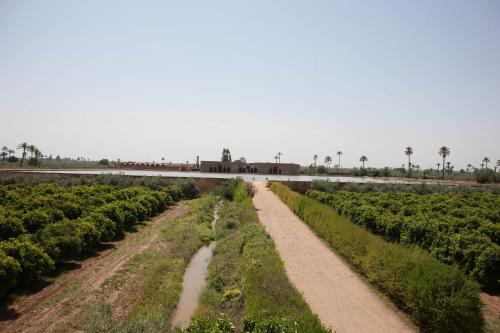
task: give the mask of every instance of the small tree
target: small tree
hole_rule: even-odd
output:
[[[413,153],[413,148],[411,147],[406,147],[405,152],[405,153],[408,157],[408,170],[411,171],[411,156]]]
[[[369,161],[368,160],[366,156],[364,155],[362,156],[361,156],[360,160],[362,163],[362,167],[364,170],[365,166],[365,162]]]
[[[450,150],[448,147],[444,146],[439,149],[439,155],[442,157],[443,161],[442,177],[444,180],[445,172],[445,161],[446,157],[450,155]]]
[[[222,156],[221,161],[226,162],[230,162],[232,161],[231,154],[228,148],[224,148],[222,154]]]
[[[491,160],[487,157],[484,157],[482,161],[485,165],[486,170],[488,168],[488,164],[490,161]]]
[[[340,164],[341,160],[341,155],[343,155],[343,152],[341,151],[337,151],[336,155],[338,156],[338,167],[340,170],[341,166],[341,162]]]
[[[9,149],[5,146],[3,146],[1,150],[2,150],[0,154],[2,156],[2,160],[6,161],[5,160],[7,156],[9,154],[7,153]]]
[[[332,160],[331,155],[330,157],[329,155],[325,157],[324,161],[327,165],[327,170],[329,173],[330,167]]]

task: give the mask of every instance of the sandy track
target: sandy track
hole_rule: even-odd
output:
[[[65,322],[69,324],[80,311],[77,306],[68,311],[67,302],[76,302],[84,304],[95,298],[94,292],[98,291],[105,281],[119,271],[122,266],[135,256],[151,246],[157,238],[160,222],[166,219],[170,220],[186,214],[187,210],[187,203],[181,203],[156,217],[137,233],[128,233],[124,240],[113,243],[114,247],[100,252],[98,256],[90,258],[82,262],[80,268],[73,270],[57,279],[55,282],[34,294],[22,297],[9,307],[9,311],[17,313],[14,319],[0,321],[0,332],[45,332],[53,330],[54,326]],[[77,295],[76,300],[74,295],[65,291],[71,288],[73,283],[83,292]]]
[[[338,333],[351,332],[361,333],[366,332],[374,333],[405,332],[415,332],[416,330],[412,324],[368,286],[336,253],[310,230],[276,195],[266,188],[264,182],[254,182],[257,192],[253,199],[254,204],[258,211],[258,217],[276,244],[279,254],[285,265],[287,274],[290,280],[302,294],[304,298],[326,327],[330,327]]]

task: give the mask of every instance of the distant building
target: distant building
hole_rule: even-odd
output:
[[[272,174],[295,175],[300,175],[300,164],[282,163],[265,163],[261,162],[251,163],[244,163],[239,160],[230,162],[216,161],[201,161],[200,171],[210,173],[239,173],[262,174]]]

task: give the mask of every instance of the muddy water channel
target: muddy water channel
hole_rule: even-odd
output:
[[[199,298],[206,286],[207,268],[211,261],[216,242],[217,241],[212,241],[208,246],[204,246],[198,250],[189,263],[184,274],[183,281],[183,287],[180,299],[172,320],[172,327],[186,328],[189,324],[192,317],[195,311],[198,306]],[[217,205],[214,210],[214,218],[212,224],[212,228],[215,232],[215,225],[218,220],[218,213],[219,205]]]

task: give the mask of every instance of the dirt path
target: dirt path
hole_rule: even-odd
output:
[[[158,230],[162,221],[176,218],[187,214],[187,203],[181,203],[171,209],[156,217],[142,229],[135,233],[128,233],[123,241],[113,243],[114,247],[100,252],[98,256],[89,258],[81,263],[81,267],[70,272],[58,278],[55,282],[34,294],[22,297],[9,307],[8,311],[16,314],[13,319],[0,321],[0,332],[45,332],[54,330],[55,325],[60,327],[66,323],[70,324],[80,310],[75,304],[85,304],[95,298],[94,292],[98,291],[105,281],[119,271],[122,266],[135,256],[151,246],[158,236]],[[66,330],[73,330],[68,326]]]
[[[303,293],[304,298],[326,327],[330,327],[338,333],[351,332],[361,333],[366,332],[374,333],[405,332],[416,332],[414,326],[374,291],[335,253],[320,239],[273,193],[265,187],[264,182],[254,182],[257,192],[253,199],[254,204],[258,211],[258,217],[276,244],[279,254],[284,263],[288,277],[298,290]]]

